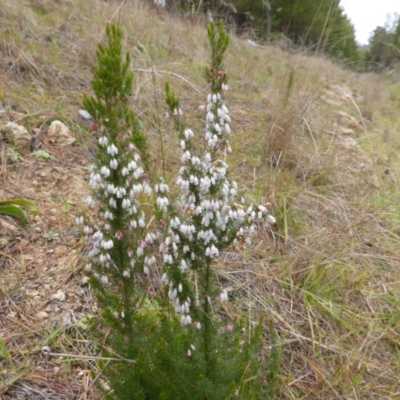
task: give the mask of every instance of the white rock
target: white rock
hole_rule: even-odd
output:
[[[81,285],[85,285],[88,284],[88,283],[90,279],[88,276],[83,276],[81,280]]]
[[[36,318],[40,319],[41,320],[47,319],[48,318],[48,314],[44,311],[41,311],[36,314]]]
[[[64,301],[66,298],[66,297],[65,293],[60,290],[58,290],[57,293],[53,294],[51,297],[52,299],[56,299],[60,301]]]
[[[85,119],[93,119],[90,113],[85,110],[82,109],[78,111],[79,116]]]
[[[61,146],[67,146],[75,142],[76,139],[73,137],[68,127],[60,121],[57,120],[52,122],[50,126],[47,134],[50,142],[55,143]]]
[[[32,137],[28,131],[25,127],[14,122],[8,122],[2,130],[5,137],[8,142],[9,142],[17,148],[30,148]]]

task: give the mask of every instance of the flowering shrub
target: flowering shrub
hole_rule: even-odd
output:
[[[274,222],[264,206],[242,206],[237,199],[237,183],[229,178],[229,169],[225,159],[231,151],[229,139],[231,133],[229,112],[224,102],[223,91],[229,89],[222,60],[230,40],[222,25],[217,29],[210,23],[208,33],[211,49],[211,67],[205,70],[210,92],[207,98],[204,145],[200,147],[181,112],[179,100],[167,84],[166,100],[172,120],[178,133],[182,163],[176,183],[180,194],[178,201],[172,199],[169,186],[160,177],[156,183],[151,182],[145,137],[138,132],[135,118],[129,107],[132,85],[129,54],[122,59],[122,32],[115,26],[107,26],[108,48],[100,45],[97,52],[99,64],[93,80],[94,98],[85,97],[84,105],[97,123],[92,127],[98,136],[98,154],[92,167],[89,184],[94,193],[87,200],[89,207],[97,207],[97,225],[86,224],[82,216],[77,219],[89,245],[87,270],[92,273],[92,281],[102,313],[93,325],[103,355],[121,356],[121,363],[100,365],[106,379],[105,398],[132,399],[260,399],[273,392],[275,382],[270,372],[277,369],[278,356],[273,359],[274,363],[267,372],[257,356],[262,345],[261,324],[253,327],[220,317],[218,313],[222,303],[228,299],[227,291],[219,287],[212,261],[241,236],[249,242],[257,223]],[[152,196],[152,185],[155,193],[154,215],[158,225],[154,233],[148,225],[141,205],[143,196]],[[151,273],[161,262],[163,269],[162,281],[167,290],[151,291]],[[261,377],[267,375],[271,378],[266,384]]]

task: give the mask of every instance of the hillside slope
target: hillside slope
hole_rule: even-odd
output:
[[[359,75],[312,54],[291,54],[278,48],[261,46],[244,38],[232,37],[226,65],[231,87],[226,97],[232,117],[232,154],[228,159],[232,172],[247,198],[269,202],[278,222],[271,232],[261,232],[252,246],[224,255],[217,266],[221,280],[237,294],[232,313],[241,313],[251,307],[264,314],[266,322],[273,320],[283,352],[280,399],[400,399],[399,367],[400,313],[399,129],[400,84],[395,76],[366,74]],[[0,337],[10,352],[0,360],[0,370],[10,384],[0,383],[0,393],[4,399],[99,399],[91,371],[97,371],[93,360],[66,360],[57,356],[43,357],[41,347],[50,346],[53,353],[88,355],[95,353],[88,338],[84,317],[97,309],[83,270],[82,243],[73,222],[86,207],[88,166],[95,147],[86,120],[79,115],[83,93],[89,93],[97,43],[104,39],[105,22],[121,23],[135,71],[135,97],[130,101],[152,146],[154,170],[160,171],[160,126],[169,176],[172,181],[178,164],[177,141],[165,117],[163,86],[168,79],[181,96],[183,112],[199,135],[203,132],[206,89],[203,74],[209,58],[205,25],[200,18],[180,20],[136,1],[108,2],[97,0],[15,0],[2,3],[0,10],[0,127],[4,137],[0,142],[0,199],[24,197],[37,202],[41,212],[25,227],[0,214]],[[21,147],[14,149],[4,130],[9,121],[25,127],[29,133]],[[48,126],[57,119],[69,127],[72,144],[49,137]],[[270,345],[266,327],[265,353]]]

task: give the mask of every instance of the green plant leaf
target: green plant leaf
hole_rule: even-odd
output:
[[[36,157],[36,158],[45,159],[53,159],[54,157],[50,155],[50,154],[43,150],[38,150],[33,152],[32,151],[32,155]]]
[[[8,147],[6,150],[6,155],[10,160],[10,161],[14,163],[20,161],[24,161],[24,157],[21,154],[11,147]]]
[[[20,208],[18,206],[12,205],[0,205],[0,214],[6,214],[16,218],[20,219],[24,224],[28,222],[28,217],[26,213]]]
[[[80,319],[81,320],[76,321],[75,326],[80,328],[84,330],[88,330],[90,327],[91,320],[93,319],[93,316],[89,315],[85,317]]]
[[[15,199],[1,200],[0,202],[0,206],[3,205],[16,205],[14,204],[20,205],[26,207],[31,214],[36,215],[40,212],[37,205],[33,202],[32,201],[20,198]]]

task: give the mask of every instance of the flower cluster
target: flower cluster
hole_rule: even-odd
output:
[[[223,102],[220,93],[208,94],[206,110],[207,110],[206,123],[206,133],[205,138],[210,148],[218,147],[219,149],[224,151],[228,154],[232,151],[229,142],[228,137],[231,133],[230,124],[231,120],[228,109]]]
[[[86,202],[92,208],[99,204],[100,210],[100,216],[103,222],[98,226],[85,225],[82,216],[76,219],[77,224],[81,225],[89,246],[88,256],[91,262],[85,268],[89,270],[94,269],[94,274],[103,285],[109,283],[112,276],[116,275],[120,278],[130,278],[134,269],[137,268],[137,272],[149,273],[149,269],[156,261],[154,255],[146,255],[146,248],[154,242],[155,235],[148,233],[144,240],[129,241],[129,237],[137,237],[131,233],[136,229],[141,229],[145,227],[145,217],[138,197],[143,193],[150,195],[152,191],[145,173],[140,164],[140,157],[135,146],[129,142],[129,135],[123,138],[119,137],[120,143],[110,136],[103,135],[98,140],[98,152],[97,162],[90,167],[91,174],[89,184],[93,191],[93,196],[87,197]],[[109,273],[112,267],[114,273]]]
[[[267,208],[263,206],[251,206],[246,208],[236,202],[237,192],[237,183],[228,177],[228,166],[225,161],[217,158],[220,152],[231,153],[229,138],[231,133],[229,112],[223,100],[222,93],[209,93],[207,98],[205,136],[206,147],[203,154],[199,154],[193,143],[194,135],[193,131],[184,125],[179,115],[173,117],[175,125],[180,132],[181,161],[182,165],[176,182],[180,190],[181,194],[173,217],[169,218],[168,224],[161,227],[162,242],[160,246],[165,272],[161,280],[168,286],[168,295],[176,312],[181,314],[182,324],[192,323],[190,308],[192,300],[189,296],[190,291],[186,290],[188,271],[199,271],[220,255],[221,251],[243,234],[250,243],[249,235],[255,233],[255,224],[260,221],[274,222],[273,217],[268,215]],[[158,194],[157,202],[158,210],[165,213],[167,207],[171,203],[168,199],[169,188],[164,184],[155,189]],[[169,89],[167,95],[175,101],[168,101],[175,107],[177,102]],[[224,289],[220,295],[221,302],[228,299],[227,293]],[[202,328],[200,322],[194,320],[194,326],[198,329]]]

